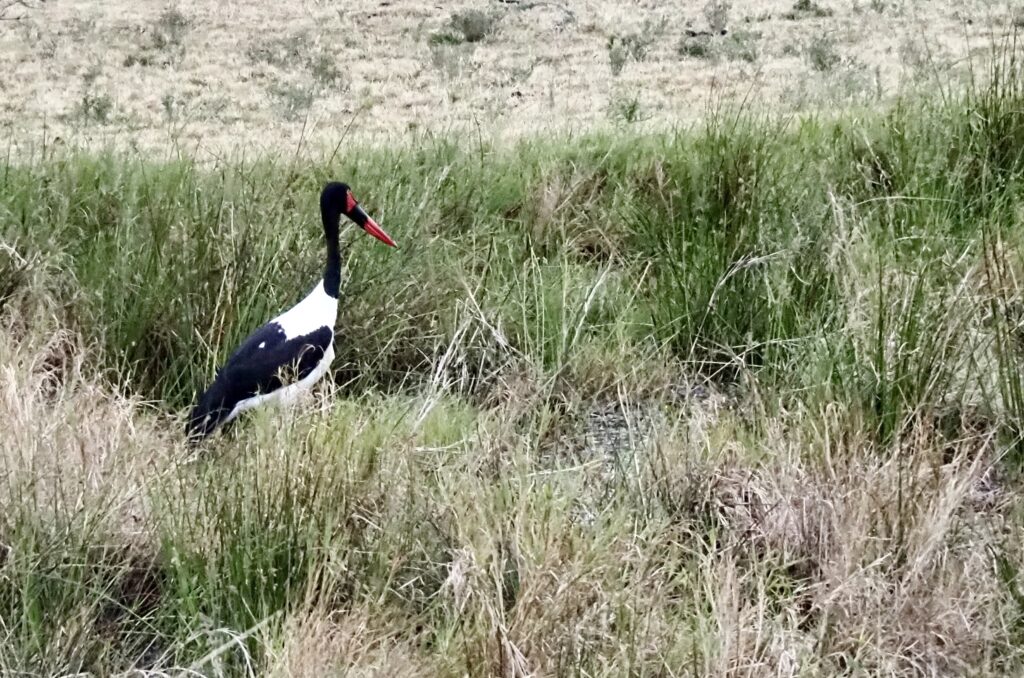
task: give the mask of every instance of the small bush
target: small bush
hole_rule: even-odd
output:
[[[706,34],[696,34],[694,35],[686,35],[680,41],[677,48],[678,53],[682,56],[704,59],[714,58],[714,53],[711,36]]]
[[[830,9],[822,6],[812,0],[796,0],[791,10],[782,14],[782,18],[789,20],[797,20],[809,18],[823,18],[832,16],[834,12]]]
[[[710,29],[713,33],[720,34],[724,33],[727,28],[729,13],[731,9],[731,0],[709,0],[703,9],[704,15]]]
[[[96,94],[92,92],[86,92],[80,102],[78,110],[80,116],[89,121],[101,123],[105,123],[109,121],[111,113],[113,109],[113,100],[107,93]]]
[[[682,56],[704,59],[716,60],[722,58],[732,61],[744,61],[751,64],[756,61],[759,55],[758,42],[761,37],[761,33],[754,31],[737,31],[726,36],[717,41],[715,36],[705,33],[691,33],[682,38],[677,48],[678,53]]]
[[[148,31],[149,39],[147,43],[140,45],[136,51],[127,55],[122,62],[126,68],[136,65],[166,67],[179,62],[184,58],[186,51],[184,39],[191,27],[191,20],[177,8],[169,7],[161,14]]]
[[[628,55],[627,51],[620,41],[613,35],[608,42],[609,63],[611,68],[612,74],[616,76],[622,72],[628,59]]]
[[[335,60],[329,53],[321,52],[309,59],[308,67],[314,79],[318,84],[328,86],[335,86],[344,81],[344,77],[342,73],[339,69]]]
[[[761,37],[761,33],[753,31],[738,31],[728,35],[722,43],[721,52],[728,60],[734,61],[738,60],[750,63],[756,62],[759,55],[758,42]]]
[[[609,60],[613,75],[619,75],[629,60],[640,62],[646,59],[649,49],[656,39],[664,30],[664,22],[656,23],[646,21],[637,31],[627,34],[611,36],[608,41]]]
[[[471,9],[452,14],[450,24],[453,29],[462,35],[465,42],[473,43],[481,41],[496,30],[497,22],[497,16],[481,10]]]
[[[247,55],[250,61],[256,64],[266,64],[282,70],[297,71],[305,70],[309,73],[315,83],[320,86],[347,86],[345,75],[339,68],[335,59],[331,53],[316,46],[308,33],[304,31],[295,34],[270,39],[251,44],[247,50]]]
[[[165,10],[155,22],[152,37],[152,46],[158,50],[181,47],[185,36],[191,27],[191,20],[178,9],[173,6]]]
[[[836,49],[834,42],[830,37],[822,36],[818,36],[811,41],[806,50],[806,54],[811,67],[815,70],[821,72],[828,72],[834,69],[841,62],[842,58]]]
[[[618,95],[613,98],[610,105],[610,113],[613,120],[620,123],[631,124],[642,121],[650,116],[645,116],[641,102],[638,96],[634,95]]]
[[[167,93],[161,97],[161,106],[164,112],[166,119],[171,120],[176,117],[178,106],[179,108],[179,102],[173,94]]]

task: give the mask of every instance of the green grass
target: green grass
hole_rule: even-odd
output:
[[[999,676],[1020,671],[1020,465],[1024,460],[1024,75],[1011,55],[967,90],[904,100],[888,110],[780,122],[722,109],[694,128],[656,135],[627,129],[501,145],[424,136],[390,147],[364,147],[302,165],[281,159],[198,161],[46,149],[34,158],[7,161],[0,173],[0,413],[8,427],[0,442],[0,670],[38,674],[189,668],[203,675],[318,675],[352,665],[365,672],[410,675],[644,675],[823,674],[962,672]],[[327,178],[343,179],[401,247],[392,251],[350,232],[334,374],[317,398],[297,411],[255,413],[186,464],[179,417],[225,356],[249,330],[302,297],[320,276],[323,254],[315,196]],[[600,449],[591,439],[610,432],[633,442]],[[620,424],[594,424],[609,407]]]

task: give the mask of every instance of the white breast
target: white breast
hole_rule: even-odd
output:
[[[338,299],[327,294],[322,281],[301,302],[272,320],[282,328],[287,339],[309,334],[324,326],[333,329],[336,321]]]

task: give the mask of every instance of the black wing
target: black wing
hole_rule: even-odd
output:
[[[256,395],[270,393],[285,385],[304,378],[320,363],[333,339],[333,330],[325,325],[307,335],[286,339],[283,329],[277,323],[271,322],[262,326],[245,339],[218,372],[212,384],[199,398],[190,415],[187,430],[188,437],[199,438],[209,435],[230,413],[239,402]],[[281,379],[283,375],[288,378],[287,383]]]

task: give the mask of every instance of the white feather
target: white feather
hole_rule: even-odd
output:
[[[305,298],[292,308],[272,320],[284,330],[286,340],[309,334],[324,326],[333,329],[336,321],[338,299],[327,294],[321,281]]]

